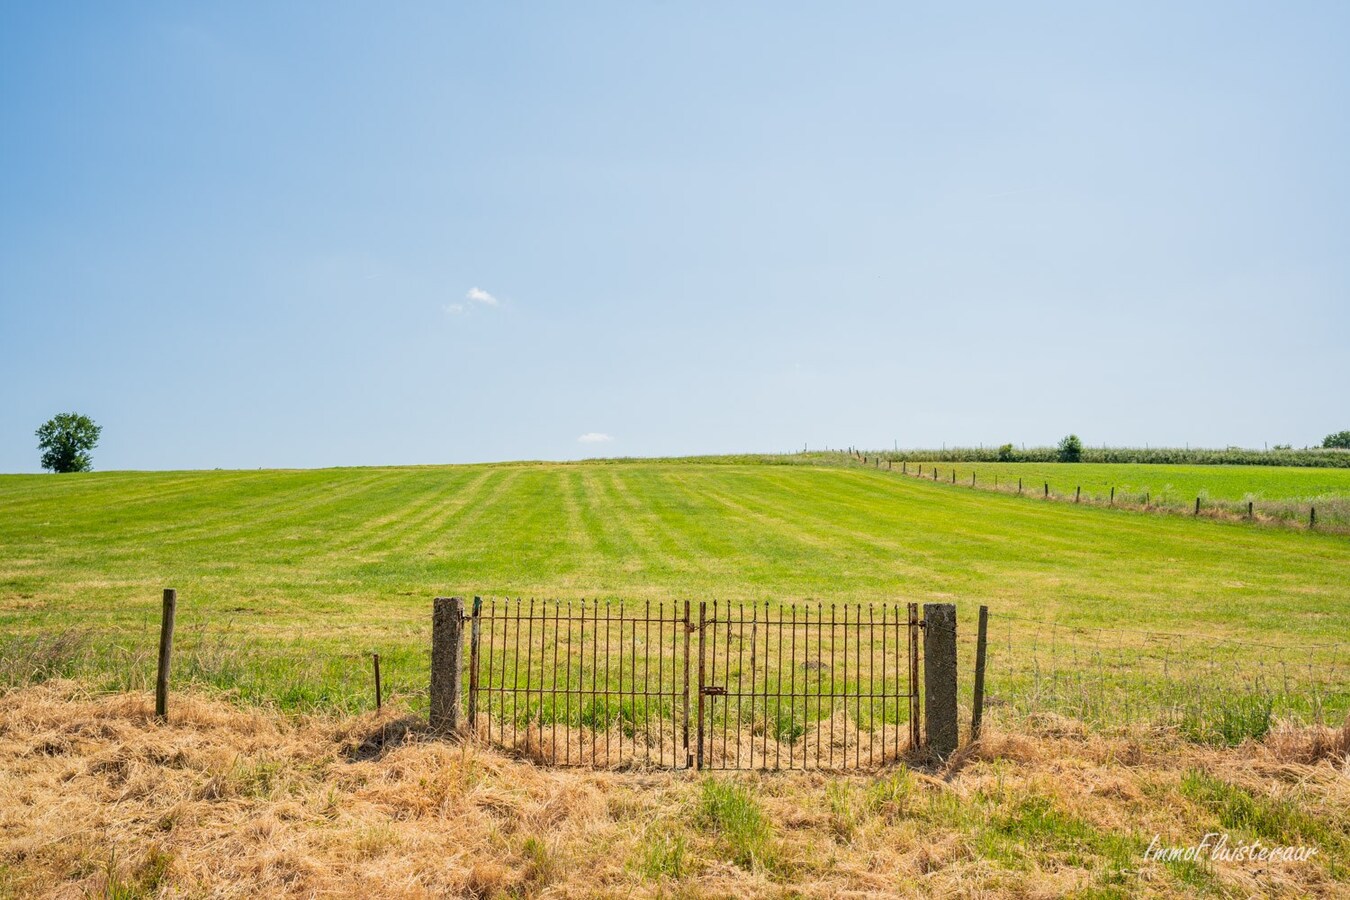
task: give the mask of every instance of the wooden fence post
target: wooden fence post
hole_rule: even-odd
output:
[[[976,476],[975,472],[972,472],[971,481],[971,486],[974,487],[976,483]]]
[[[1253,518],[1253,501],[1248,501],[1247,517],[1249,520]]]
[[[972,711],[971,734],[971,741],[978,740],[981,731],[984,697],[984,688],[986,661],[988,607],[982,604],[979,608],[975,669],[974,692]]]
[[[1018,495],[1022,494],[1023,490],[1023,481],[1021,477],[1019,477],[1018,482]]]
[[[1049,493],[1048,486],[1048,482],[1045,482],[1044,487],[1044,497],[1048,500]]]
[[[380,665],[380,657],[378,653],[373,653],[374,682],[376,705],[377,714],[382,710],[382,691]]]
[[[1109,505],[1114,506],[1114,498],[1115,488],[1113,485],[1110,490],[1110,498]]]
[[[1316,518],[1315,507],[1310,507],[1310,527],[1316,527]]]
[[[1075,497],[1075,503],[1079,503],[1081,498],[1081,486],[1076,486]]]
[[[172,645],[176,607],[176,589],[164,589],[162,597],[162,614],[156,685],[156,697],[155,716],[160,723],[167,722],[167,704]]]
[[[459,597],[439,597],[434,600],[433,617],[430,704],[430,726],[433,731],[445,736],[452,736],[459,730],[461,717],[463,602]]]
[[[959,735],[957,706],[956,608],[954,604],[926,603],[924,607],[924,680],[925,736],[928,750],[940,758],[946,758],[957,749]]]
[[[1197,496],[1195,504],[1194,515],[1199,515],[1200,511],[1201,501],[1200,497]]]

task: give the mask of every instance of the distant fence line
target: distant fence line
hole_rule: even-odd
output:
[[[1146,491],[1124,491],[1111,487],[1108,493],[1084,492],[1079,484],[1070,492],[1053,487],[1048,480],[996,475],[980,478],[978,469],[970,468],[961,473],[952,463],[942,466],[927,460],[915,462],[895,460],[850,450],[841,452],[866,466],[918,479],[988,491],[1105,507],[1175,513],[1188,512],[1192,515],[1269,524],[1304,527],[1340,533],[1350,531],[1350,498],[1331,498],[1316,503],[1287,500],[1215,500],[1203,494],[1192,497]]]
[[[1350,450],[1334,448],[1311,448],[1280,450],[1177,448],[1106,448],[1083,445],[1079,461],[1086,463],[1108,463],[1198,465],[1257,465],[1311,468],[1350,468]],[[892,450],[867,450],[848,448],[845,452],[899,462],[973,462],[1039,463],[1060,462],[1059,450],[1054,447],[1013,448],[1005,454],[999,447]]]

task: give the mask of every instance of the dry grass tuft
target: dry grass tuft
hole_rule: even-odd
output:
[[[51,681],[0,695],[0,897],[311,896],[467,897],[554,896],[1049,896],[1073,892],[1186,897],[1197,892],[1322,896],[1342,895],[1350,833],[1350,724],[1340,729],[1275,729],[1264,742],[1231,749],[1196,747],[1163,732],[1111,739],[1091,735],[1068,720],[1036,720],[1018,734],[996,728],[941,769],[922,771],[901,765],[872,775],[844,777],[810,773],[703,775],[638,768],[626,772],[546,769],[529,762],[526,747],[511,756],[480,746],[431,741],[416,721],[395,711],[348,718],[296,718],[192,696],[175,696],[170,725],[155,724],[145,695],[91,695],[76,681]],[[1311,862],[1253,868],[1227,864],[1190,868],[1144,861],[1141,852],[1155,833],[1166,843],[1189,844],[1207,830],[1233,830],[1235,839],[1251,831],[1269,842],[1270,834],[1320,844],[1323,853]]]

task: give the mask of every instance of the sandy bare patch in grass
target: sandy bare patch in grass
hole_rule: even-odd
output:
[[[425,738],[418,723],[406,717],[296,718],[199,697],[175,697],[172,725],[154,725],[145,695],[90,695],[76,682],[62,681],[0,694],[0,896],[578,896],[1055,896],[1070,892],[1187,896],[1195,893],[1342,896],[1350,841],[1350,729],[1276,730],[1264,742],[1227,750],[1194,747],[1164,732],[1109,739],[1091,736],[1068,721],[1044,717],[1017,733],[997,730],[942,770],[898,768],[862,778],[796,773],[728,777],[659,772],[625,773],[550,770],[480,747],[455,746]],[[1319,858],[1301,864],[1180,866],[1143,861],[1142,852],[1155,832],[1167,843],[1189,844],[1209,829],[1319,845]]]

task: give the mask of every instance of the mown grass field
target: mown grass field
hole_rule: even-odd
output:
[[[420,697],[426,690],[430,598],[438,594],[670,601],[956,602],[967,638],[978,604],[991,606],[994,640],[1010,677],[1055,637],[1017,617],[1080,627],[1084,654],[1104,643],[1114,650],[1141,645],[1140,629],[1195,636],[1197,648],[1232,639],[1297,648],[1300,670],[1334,663],[1350,627],[1350,541],[1344,537],[1058,504],[929,484],[859,467],[763,464],[771,459],[652,461],[296,471],[137,473],[0,477],[0,629],[13,640],[83,631],[96,669],[110,686],[142,686],[151,672],[161,587],[178,588],[182,675],[289,708],[362,708],[369,700],[366,653],[380,651],[393,690]],[[1233,492],[1231,478],[1268,478],[1269,489],[1337,475],[1305,470],[1264,473],[1216,471],[1213,490]],[[1166,649],[1184,661],[1190,644]],[[1206,475],[1191,471],[1187,491]]]
[[[0,896],[367,896],[373,879],[389,896],[1034,896],[1336,896],[1343,892],[1350,837],[1343,766],[1350,730],[1275,723],[1250,679],[1255,668],[1302,701],[1275,709],[1341,725],[1348,702],[1342,644],[1350,629],[1350,540],[1347,536],[1058,503],[932,484],[836,460],[746,459],[300,471],[145,473],[0,478]],[[973,621],[979,603],[992,608],[987,733],[938,769],[893,762],[873,775],[623,773],[550,769],[490,746],[432,741],[420,730],[426,718],[431,597],[451,593],[655,603],[716,598],[721,604],[957,602],[966,697]],[[1209,830],[1270,844],[1317,847],[1312,861],[1261,866],[1145,860],[1151,840],[1187,847]],[[157,726],[148,715],[161,588],[172,585],[180,592],[170,724]],[[1087,727],[1052,712],[1107,724],[1198,699],[1163,729],[1144,714],[1123,730]],[[369,652],[381,652],[388,688],[383,715],[371,711]],[[802,723],[790,708],[787,722],[764,720],[791,749]],[[841,721],[864,740],[873,723],[845,710]],[[1168,694],[1185,676],[1200,694]],[[901,704],[880,719],[901,722]]]

